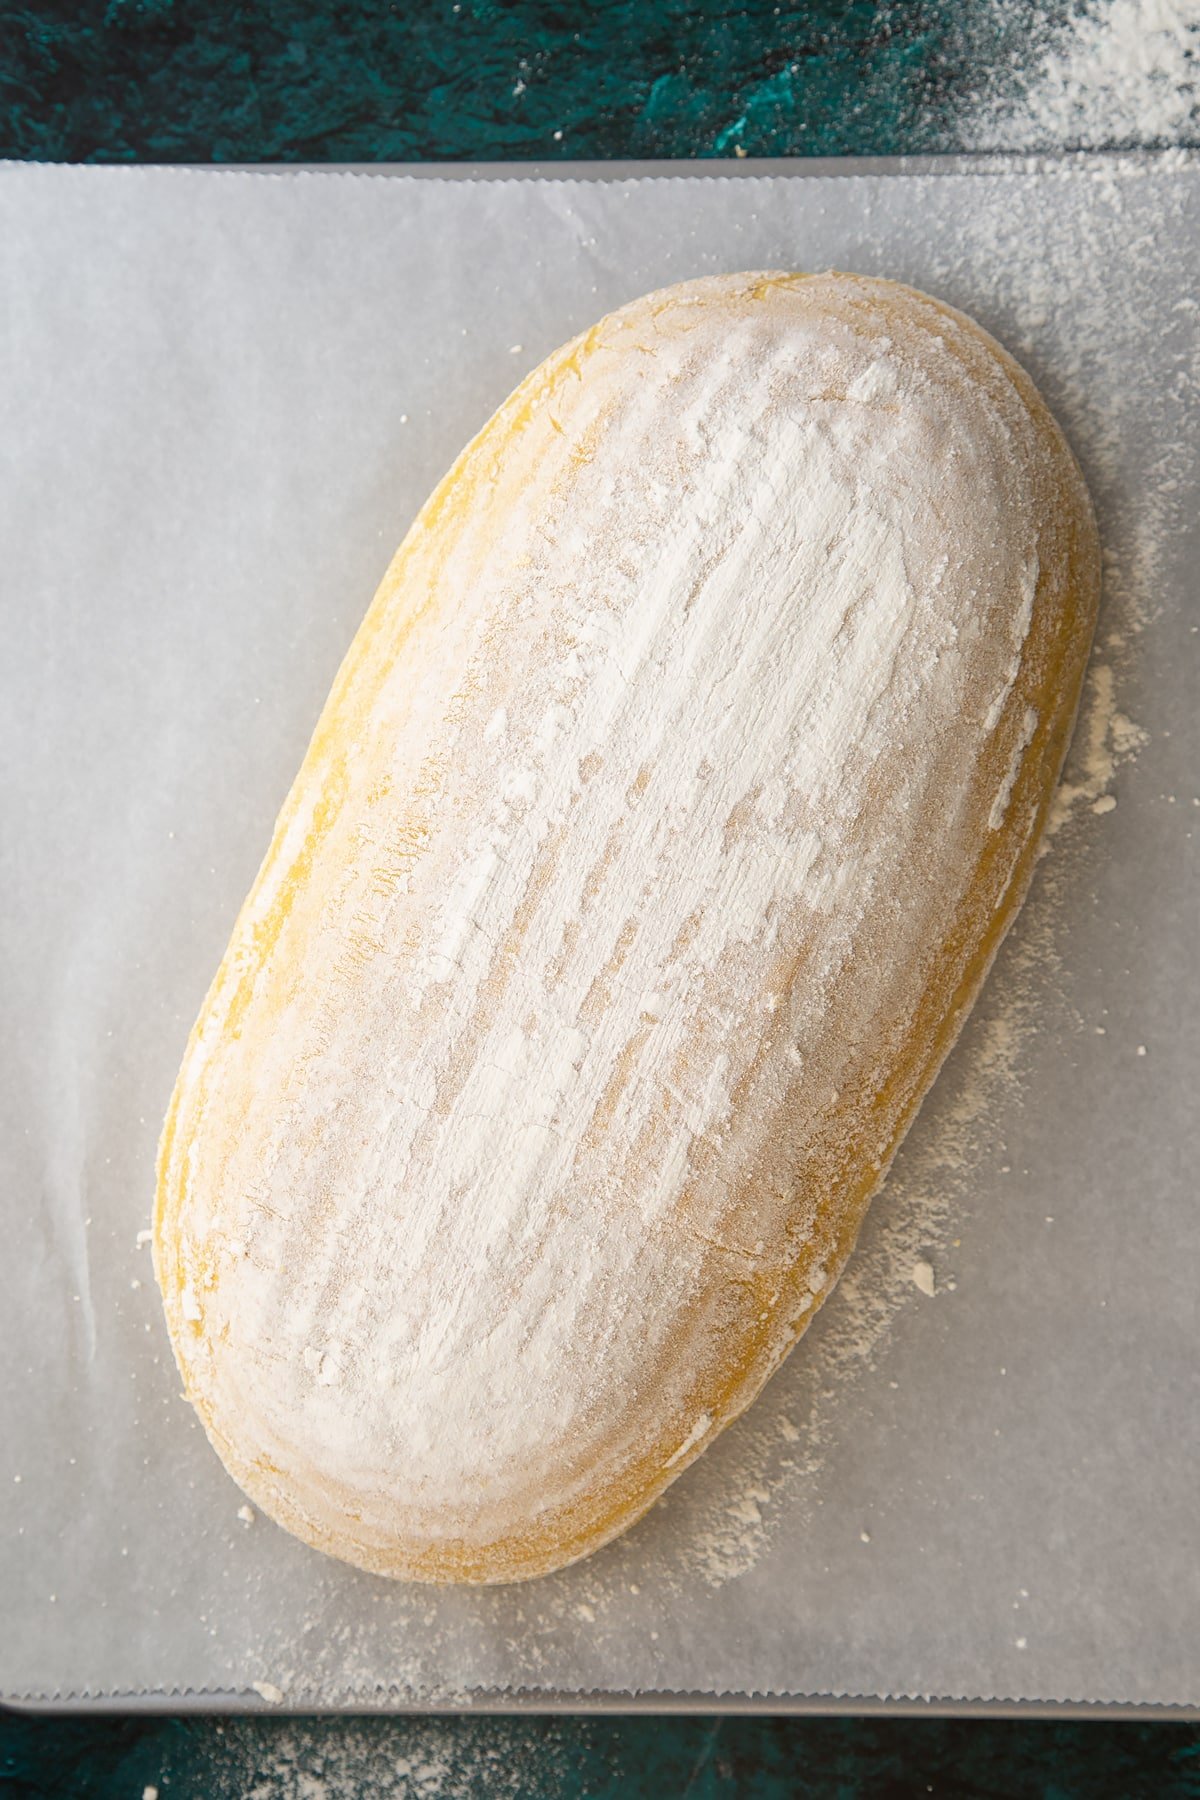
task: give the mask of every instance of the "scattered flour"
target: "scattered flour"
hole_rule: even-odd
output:
[[[1076,738],[1076,772],[1073,778],[1064,779],[1057,792],[1047,829],[1049,844],[1080,803],[1089,803],[1092,813],[1102,816],[1116,808],[1117,800],[1109,791],[1119,763],[1131,757],[1148,741],[1148,734],[1117,709],[1114,670],[1109,664],[1093,660],[1089,673]]]
[[[1200,11],[1193,0],[1087,0],[1058,31],[1034,17],[1026,44],[1032,52],[1021,65],[1000,68],[974,110],[958,123],[961,140],[968,148],[1021,150],[1170,145],[1200,136]]]
[[[268,1721],[242,1718],[218,1722],[207,1733],[191,1735],[181,1742],[177,1768],[169,1754],[159,1781],[169,1793],[204,1794],[210,1800],[367,1800],[470,1800],[485,1793],[489,1800],[522,1800],[531,1794],[562,1792],[582,1749],[577,1738],[568,1743],[561,1726],[551,1721],[492,1718],[458,1721],[427,1718]]]

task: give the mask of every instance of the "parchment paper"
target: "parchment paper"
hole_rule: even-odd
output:
[[[1200,164],[1174,152],[1154,159],[757,176],[545,181],[10,167],[0,170],[0,865],[3,1032],[0,1036],[0,1691],[9,1698],[236,1695],[293,1705],[444,1704],[636,1692],[1200,1703],[1200,1209],[1196,1209],[1198,656],[1195,287]],[[706,270],[833,265],[904,277],[973,312],[1027,362],[1072,437],[1096,494],[1108,555],[1108,592],[1069,812],[974,1018],[873,1210],[857,1265],[762,1400],[628,1537],[579,1567],[525,1588],[482,1592],[406,1588],[358,1574],[253,1521],[180,1398],[145,1246],[156,1136],[186,1037],[338,662],[405,527],[468,436],[541,356],[607,309],[651,287]]]

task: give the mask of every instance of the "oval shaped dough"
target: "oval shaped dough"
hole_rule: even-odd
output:
[[[257,1505],[313,1545],[373,1571],[423,1580],[505,1581],[539,1574],[589,1552],[631,1523],[753,1397],[831,1290],[900,1139],[959,1029],[1025,889],[1076,709],[1099,589],[1097,534],[1078,467],[1028,376],[968,318],[909,288],[850,275],[747,274],[688,282],[629,304],[541,364],[472,442],[415,521],[348,653],[187,1049],[162,1140],[154,1257],[184,1385],[225,1465]]]

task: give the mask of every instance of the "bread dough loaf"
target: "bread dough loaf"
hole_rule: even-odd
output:
[[[590,1552],[633,1522],[755,1395],[832,1289],[895,1150],[956,1035],[1025,890],[1076,709],[1099,589],[1097,532],[1077,464],[1028,376],[968,318],[902,285],[851,276],[754,273],[691,281],[628,304],[545,361],[471,442],[410,529],[346,658],[187,1048],[162,1140],[154,1244],[169,1329],[187,1392],[227,1468],[256,1505],[311,1544],[369,1570],[411,1579],[498,1582],[537,1575]]]

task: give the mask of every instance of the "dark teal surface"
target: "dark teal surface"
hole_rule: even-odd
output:
[[[964,120],[981,91],[1004,91],[1039,42],[1075,10],[1074,0],[931,0],[789,6],[606,0],[586,8],[537,0],[338,5],[251,3],[200,8],[174,0],[108,0],[108,4],[7,6],[0,0],[0,156],[98,161],[358,161],[904,153],[970,147]],[[498,1800],[555,1795],[706,1800],[723,1796],[978,1800],[1200,1800],[1200,1726],[1159,1723],[674,1718],[289,1721],[282,1719],[34,1719],[0,1715],[0,1800],[138,1800],[149,1786],[164,1800]]]
[[[420,0],[224,5],[198,9],[182,0],[108,0],[108,4],[70,5],[0,6],[0,155],[19,158],[162,161],[547,159],[916,152],[960,147],[968,107],[986,80],[1003,89],[1076,8],[1072,0],[846,0],[805,5],[733,4],[723,0],[596,0],[595,5],[547,5],[544,0]]]
[[[161,1800],[348,1800],[368,1800],[488,1800],[565,1795],[602,1799],[729,1800],[738,1795],[763,1800],[923,1800],[931,1794],[946,1800],[1193,1800],[1200,1795],[1200,1737],[1195,1728],[1168,1725],[865,1720],[643,1719],[324,1721],[255,1720],[132,1722],[8,1721],[0,1757],[0,1792],[9,1800],[107,1800],[110,1795],[139,1800],[145,1786],[157,1786]]]

